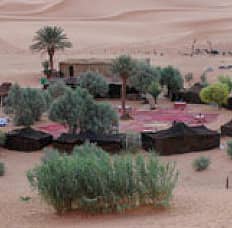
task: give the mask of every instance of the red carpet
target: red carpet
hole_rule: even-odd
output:
[[[171,123],[174,121],[183,122],[189,125],[200,125],[205,123],[209,123],[215,120],[218,116],[218,114],[212,114],[202,113],[205,117],[205,122],[199,123],[195,117],[200,113],[193,113],[188,111],[184,111],[172,109],[168,109],[166,110],[141,111],[134,111],[133,116],[134,120],[128,121],[120,121],[120,131],[125,132],[141,132],[145,130],[154,130],[152,126],[146,126],[147,124],[151,124],[155,122],[166,123]],[[51,123],[53,124],[48,124],[39,126],[38,129],[45,132],[52,134],[54,137],[58,137],[61,133],[63,133],[67,132],[67,128],[60,124]]]

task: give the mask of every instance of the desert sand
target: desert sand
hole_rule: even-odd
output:
[[[60,217],[55,214],[54,210],[41,200],[40,196],[34,191],[30,187],[26,177],[26,172],[40,162],[43,152],[41,151],[29,154],[0,149],[0,161],[4,162],[6,166],[6,171],[5,176],[0,178],[0,215],[0,228],[38,228],[42,227],[47,228],[71,228],[78,227],[93,228],[121,227],[134,228],[138,227],[149,228],[180,228],[184,227],[193,228],[230,228],[232,224],[231,211],[232,203],[231,199],[232,189],[232,173],[231,164],[232,162],[226,153],[226,143],[230,138],[223,138],[221,142],[222,148],[203,152],[163,157],[160,158],[165,162],[175,162],[180,173],[180,177],[169,208],[165,209],[160,209],[142,208],[127,212],[126,214],[89,216],[73,212]],[[206,125],[210,128],[217,130],[220,128],[221,124],[231,119],[231,112],[223,109],[219,111],[217,108],[204,105],[189,105],[188,109],[205,113],[219,113],[218,118],[213,122]],[[212,163],[206,171],[200,173],[193,170],[192,165],[193,160],[201,155],[206,156],[210,158]],[[163,98],[159,100],[159,107],[172,107],[171,103]],[[133,107],[141,108],[141,103],[137,102],[127,102]],[[230,182],[230,188],[226,190],[226,179],[228,175]],[[22,197],[31,197],[31,201],[25,202],[20,199]],[[48,122],[46,115],[38,125],[43,124]],[[121,102],[116,100],[112,103],[116,105]],[[143,105],[142,109],[148,109],[148,105]],[[5,130],[12,128],[11,126]]]
[[[210,56],[202,55],[192,57],[183,55],[191,52],[191,47],[193,40],[197,40],[196,48],[209,48],[208,41],[212,42],[212,47],[221,51],[232,51],[231,36],[231,13],[232,5],[230,0],[194,0],[140,0],[136,1],[130,0],[100,0],[96,2],[80,0],[0,0],[0,7],[0,67],[0,81],[14,81],[26,86],[38,86],[38,81],[41,75],[41,63],[47,55],[33,54],[29,49],[35,32],[44,25],[57,25],[62,26],[73,44],[73,49],[57,54],[55,60],[57,65],[60,60],[68,58],[85,57],[112,57],[122,53],[151,58],[153,64],[164,66],[170,64],[179,67],[182,73],[193,72],[196,81],[203,71],[211,66],[214,71],[208,74],[210,82],[214,80],[218,74],[229,74],[229,70],[218,70],[218,65],[230,65],[231,55]]]
[[[57,25],[62,26],[73,44],[73,49],[58,53],[55,58],[56,66],[60,60],[68,58],[91,57],[112,57],[125,53],[138,57],[149,57],[154,65],[173,65],[179,68],[182,73],[193,72],[196,82],[204,70],[212,68],[212,72],[208,73],[209,82],[214,82],[219,74],[230,74],[230,70],[218,70],[219,65],[231,65],[231,56],[227,54],[215,56],[201,55],[190,57],[192,41],[197,40],[196,48],[209,48],[207,42],[210,41],[214,49],[227,52],[232,50],[231,32],[232,28],[231,19],[232,4],[230,0],[112,0],[0,0],[0,82],[6,81],[17,82],[24,86],[39,87],[39,79],[41,75],[41,63],[47,56],[33,53],[28,49],[35,33],[39,28],[45,25]],[[213,150],[204,153],[212,159],[212,164],[209,169],[201,173],[193,172],[191,164],[193,159],[198,157],[200,153],[181,155],[161,158],[165,161],[176,161],[181,174],[179,182],[174,194],[170,209],[152,211],[145,209],[130,212],[126,215],[90,216],[71,214],[61,217],[56,216],[53,210],[44,203],[36,193],[31,191],[25,175],[26,171],[40,161],[43,152],[27,154],[12,152],[0,149],[0,160],[6,163],[6,176],[0,179],[0,227],[19,228],[43,228],[106,227],[123,227],[134,228],[138,227],[151,228],[228,228],[232,227],[231,206],[232,208],[231,189],[225,190],[225,181],[227,176],[231,177],[231,188],[232,186],[232,176],[231,161],[227,156],[225,150]],[[218,130],[221,125],[231,119],[230,111],[221,110],[218,119],[207,127]],[[207,106],[192,106],[192,110],[205,110],[211,112],[216,112],[214,108]],[[27,203],[20,200],[20,196],[29,196],[33,199]],[[223,139],[222,144],[226,144],[227,139]]]

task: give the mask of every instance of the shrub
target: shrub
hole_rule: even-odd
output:
[[[227,144],[227,152],[228,156],[232,159],[232,141],[229,141]]]
[[[131,153],[135,153],[139,152],[139,151],[141,148],[142,147],[141,134],[137,133],[127,133],[126,135],[125,150],[126,150],[125,152]]]
[[[4,176],[5,172],[5,167],[4,163],[0,162],[0,176]]]
[[[50,98],[52,101],[61,96],[65,94],[65,93],[69,88],[65,85],[63,81],[58,81],[52,84],[50,84],[50,86],[48,88],[48,94],[50,97]]]
[[[31,186],[35,188],[44,199],[55,208],[58,213],[73,209],[94,213],[122,212],[126,209],[138,207],[143,205],[162,206],[167,206],[171,197],[177,180],[178,174],[174,164],[170,163],[165,165],[160,162],[157,156],[153,154],[149,154],[146,159],[141,155],[134,156],[130,155],[122,156],[123,155],[111,156],[101,149],[92,144],[86,144],[80,147],[76,147],[73,154],[69,156],[65,155],[61,155],[42,164],[29,171],[27,176]]]
[[[0,131],[0,146],[4,146],[5,144],[6,138],[6,134],[4,132]]]
[[[228,86],[222,83],[216,83],[202,89],[200,93],[200,97],[203,102],[206,103],[215,103],[219,106],[226,104],[229,95],[229,91]]]
[[[28,88],[24,89],[25,88],[20,88],[16,83],[10,90],[6,100],[6,106],[4,111],[7,113],[13,114],[14,116],[14,120],[15,124],[19,126],[20,125],[29,126],[33,124],[34,122],[39,120],[46,109],[46,103],[41,91],[37,89]]]
[[[57,150],[51,149],[45,149],[44,151],[44,155],[41,159],[42,162],[46,163],[46,162],[57,158],[58,156],[59,158],[59,152]]]
[[[104,97],[108,92],[108,88],[109,90],[108,84],[104,77],[104,76],[101,75],[95,72],[87,72],[80,75],[80,87],[87,89],[89,93],[95,97],[99,96]]]
[[[208,168],[208,167],[211,163],[210,159],[206,157],[202,156],[193,161],[193,168],[197,171],[202,171]]]
[[[227,85],[227,86],[229,90],[230,93],[232,89],[232,79],[228,76],[220,75],[218,78],[219,82],[224,84]]]

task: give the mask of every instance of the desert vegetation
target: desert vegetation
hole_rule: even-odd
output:
[[[202,171],[208,168],[211,163],[211,161],[208,157],[202,156],[198,158],[193,161],[193,168],[197,171]]]
[[[76,147],[71,156],[53,154],[52,158],[44,160],[43,163],[28,172],[28,179],[33,187],[35,188],[46,202],[52,205],[59,214],[71,210],[79,210],[94,213],[99,213],[122,212],[127,209],[134,208],[144,205],[159,206],[167,206],[170,200],[177,180],[178,174],[174,164],[170,163],[166,164],[162,164],[157,156],[152,153],[145,159],[141,154],[134,157],[130,155],[119,155],[111,157],[101,149],[92,144],[86,144],[81,147]]]
[[[30,47],[31,50],[37,52],[47,52],[47,53],[49,57],[49,70],[47,65],[45,68],[47,73],[52,72],[54,71],[54,56],[56,51],[63,50],[67,48],[71,48],[73,44],[69,41],[67,36],[64,32],[63,28],[56,26],[44,26],[43,28],[39,29],[34,37],[33,42],[34,42]]]

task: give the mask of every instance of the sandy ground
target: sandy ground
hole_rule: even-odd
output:
[[[180,175],[179,181],[174,193],[174,197],[169,208],[165,210],[152,210],[147,208],[143,208],[120,215],[86,216],[75,213],[67,214],[62,217],[58,217],[51,207],[47,206],[34,191],[32,191],[26,178],[26,172],[40,162],[43,152],[38,152],[30,154],[8,151],[0,148],[0,161],[4,162],[6,166],[6,172],[5,176],[0,178],[0,228],[38,228],[42,227],[47,228],[66,228],[83,227],[87,228],[96,227],[123,227],[134,228],[138,227],[151,228],[180,228],[184,227],[193,228],[230,228],[232,225],[231,210],[232,204],[231,197],[232,181],[230,189],[226,191],[225,187],[227,175],[232,180],[232,176],[231,161],[226,154],[226,143],[230,138],[223,138],[221,143],[224,148],[199,153],[195,153],[165,157],[160,158],[165,162],[169,161],[176,162]],[[218,110],[217,108],[204,105],[188,105],[190,110],[210,113],[218,113],[219,115],[215,121],[207,126],[218,131],[222,123],[227,122],[231,117],[230,111],[223,110]],[[212,163],[208,170],[200,173],[195,172],[192,168],[192,161],[203,154],[209,157]],[[170,107],[173,105],[162,98],[159,101],[159,105],[163,107]],[[137,108],[148,109],[148,106],[133,102],[127,103]],[[32,198],[29,202],[24,202],[19,198],[28,196]],[[39,124],[48,122],[46,116]],[[110,101],[115,105],[119,104],[118,100]]]
[[[231,211],[232,204],[231,197],[231,189],[227,190],[225,188],[226,176],[232,178],[231,161],[227,156],[225,152],[221,150],[214,150],[203,153],[212,159],[212,166],[207,170],[201,173],[197,173],[193,171],[191,166],[192,160],[200,155],[200,153],[181,155],[161,158],[166,161],[169,160],[177,162],[177,166],[181,174],[178,186],[175,191],[173,200],[169,209],[165,210],[154,210],[142,209],[131,212],[125,215],[85,216],[75,213],[69,214],[62,217],[58,217],[51,208],[41,201],[39,197],[36,193],[31,191],[25,175],[26,171],[39,162],[43,152],[30,154],[8,151],[1,149],[0,152],[1,161],[4,161],[6,165],[6,173],[5,177],[0,178],[0,193],[0,214],[1,228],[38,228],[42,227],[47,228],[66,228],[83,227],[87,228],[96,227],[123,227],[134,228],[138,227],[151,228],[171,228],[176,227],[180,228],[184,227],[193,228],[230,228],[232,224]],[[27,203],[20,200],[21,196],[29,196],[33,199]]]

